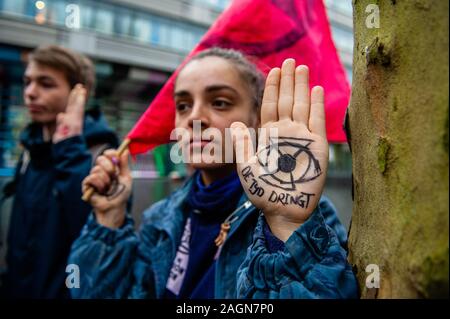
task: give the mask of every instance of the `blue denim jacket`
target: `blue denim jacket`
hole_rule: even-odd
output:
[[[353,298],[357,297],[357,286],[355,278],[346,260],[346,252],[340,245],[345,245],[346,231],[337,219],[335,211],[330,202],[323,198],[311,217],[307,222],[298,228],[286,243],[284,250],[273,254],[268,253],[264,242],[263,227],[264,219],[244,194],[240,201],[236,215],[238,219],[232,224],[217,261],[215,277],[215,298]],[[94,215],[91,215],[80,236],[73,244],[69,263],[78,265],[80,270],[80,288],[70,290],[73,298],[162,298],[169,274],[183,231],[188,212],[185,208],[185,199],[191,186],[190,181],[165,199],[155,204],[145,211],[143,221],[139,233],[135,233],[132,219],[127,217],[124,225],[118,229],[109,229],[96,223]],[[325,221],[329,221],[329,227]]]

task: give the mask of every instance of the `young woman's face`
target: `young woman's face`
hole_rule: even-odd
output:
[[[71,88],[63,72],[51,67],[39,64],[31,60],[27,67],[24,76],[24,100],[30,114],[32,121],[44,124],[56,122],[57,114],[64,111],[66,107]]]
[[[230,127],[233,122],[238,121],[245,123],[249,127],[257,128],[258,122],[258,113],[253,103],[252,94],[249,87],[233,64],[222,58],[216,57],[206,57],[199,60],[195,60],[187,64],[178,75],[174,93],[176,109],[176,115],[175,124],[177,128],[182,128],[189,131],[191,138],[189,145],[190,152],[201,150],[208,144],[213,143],[221,143],[217,146],[222,149],[222,163],[208,163],[204,161],[192,164],[193,168],[198,169],[218,168],[224,165],[225,150],[225,129]],[[192,141],[194,121],[201,121],[201,132],[211,128],[216,128],[221,135],[221,139],[205,137],[199,142]]]

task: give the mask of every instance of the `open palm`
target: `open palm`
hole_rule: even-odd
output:
[[[243,187],[252,203],[257,207],[263,210],[266,218],[274,233],[279,229],[288,229],[293,230],[304,222],[309,217],[319,201],[324,186],[328,162],[328,145],[326,137],[324,106],[324,93],[322,87],[313,87],[310,97],[308,68],[302,65],[296,68],[294,59],[287,59],[283,64],[281,70],[278,68],[272,69],[267,78],[261,110],[261,131],[256,154],[249,153],[249,149],[241,145],[247,145],[249,135],[244,133],[248,130],[243,123],[237,122],[233,123],[232,129],[241,131],[235,141],[235,150],[237,155],[243,152],[244,161],[237,164],[238,171]],[[238,144],[239,139],[242,143]]]

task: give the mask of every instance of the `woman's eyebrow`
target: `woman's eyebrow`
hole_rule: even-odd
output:
[[[180,90],[182,91],[178,91],[174,92],[174,97],[185,97],[190,95],[188,91],[184,90]]]
[[[205,90],[208,94],[209,93],[222,90],[229,90],[233,92],[234,94],[239,95],[238,91],[231,87],[227,85],[210,85],[212,86],[207,86]]]

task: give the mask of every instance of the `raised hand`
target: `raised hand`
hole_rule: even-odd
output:
[[[252,154],[251,150],[241,146],[250,143],[248,129],[242,122],[236,122],[231,125],[235,135],[237,133],[234,145],[237,158],[240,153],[244,161],[237,164],[238,173],[243,187],[252,203],[263,211],[272,233],[282,240],[286,241],[295,229],[307,220],[317,205],[324,187],[328,163],[328,146],[326,135],[324,104],[324,92],[322,87],[317,86],[312,89],[310,97],[308,68],[303,65],[296,67],[294,59],[286,59],[283,64],[281,70],[277,68],[272,69],[267,77],[261,111],[261,127],[272,134],[264,134],[260,136],[256,154]]]
[[[57,117],[56,130],[53,136],[53,143],[57,143],[65,139],[82,134],[83,127],[84,113],[84,109],[86,101],[86,97],[87,93],[85,88],[81,84],[77,84],[71,91],[68,99],[68,103],[65,112],[59,113]]]
[[[128,164],[128,151],[123,152],[119,159],[118,150],[108,150],[96,159],[96,165],[91,169],[90,174],[83,181],[82,186],[83,194],[90,187],[94,187],[95,193],[89,199],[90,204],[93,206],[96,217],[98,223],[106,227],[115,228],[121,227],[125,218],[127,200],[131,193],[132,179],[130,170]]]

